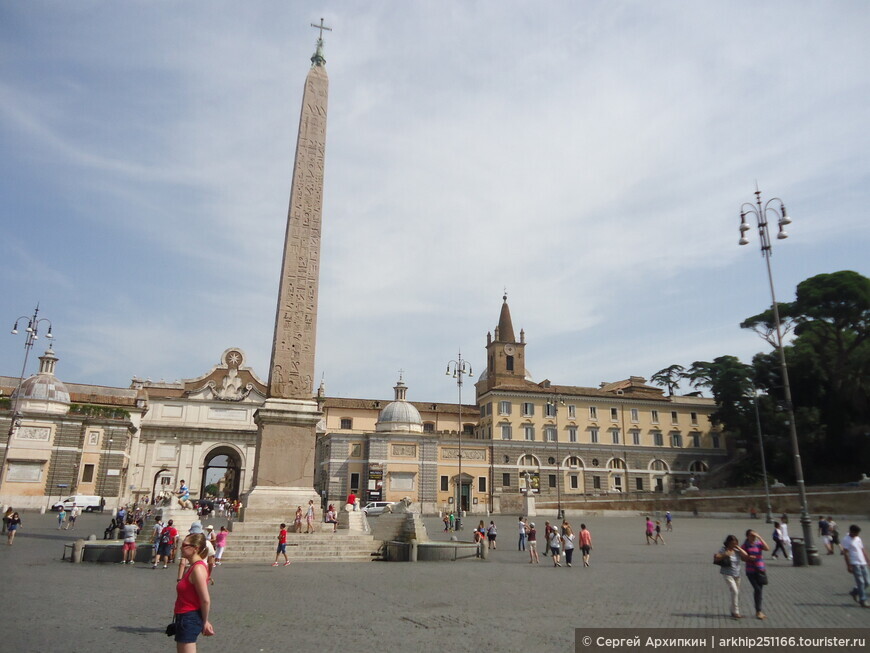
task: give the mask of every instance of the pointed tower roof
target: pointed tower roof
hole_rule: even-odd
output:
[[[503,304],[501,308],[500,316],[498,326],[498,340],[502,342],[515,342],[515,337],[509,307],[507,303],[507,296],[506,293],[503,297]]]

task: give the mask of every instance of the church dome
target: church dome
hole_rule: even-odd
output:
[[[54,374],[54,368],[58,359],[50,348],[40,359],[40,372],[24,380],[12,394],[12,402],[17,410],[23,410],[56,413],[67,413],[71,402],[68,389]]]
[[[390,403],[380,412],[376,427],[376,432],[398,432],[423,433],[423,423],[419,411],[410,403],[406,399],[407,388],[401,378],[394,388],[396,399]]]

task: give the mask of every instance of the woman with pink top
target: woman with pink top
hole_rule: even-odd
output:
[[[228,536],[228,531],[226,526],[220,526],[220,532],[215,535],[215,565],[222,565],[222,556],[225,550]]]

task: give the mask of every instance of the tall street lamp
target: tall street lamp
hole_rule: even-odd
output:
[[[39,308],[37,304],[32,316],[21,316],[16,319],[11,333],[17,336],[20,323],[27,321],[26,333],[24,346],[25,354],[17,388],[15,392],[15,401],[12,407],[12,413],[6,446],[3,451],[3,460],[0,464],[0,488],[5,479],[4,474],[6,459],[13,435],[21,423],[22,416],[18,409],[21,397],[21,387],[24,380],[29,354],[35,342],[39,337],[40,324],[47,323],[48,327],[45,338],[51,339],[53,338],[51,321],[46,318],[38,318]]]
[[[559,449],[558,409],[558,405],[564,405],[564,401],[561,396],[557,394],[551,399],[547,401],[548,406],[551,407],[553,417],[555,424],[555,435],[556,457],[557,472],[556,479],[557,503],[557,520],[564,520],[564,515],[561,500],[561,459]]]
[[[470,364],[462,358],[460,351],[456,360],[449,361],[447,365],[446,375],[451,376],[456,380],[458,389],[459,407],[458,474],[456,485],[457,498],[456,499],[456,506],[457,514],[456,518],[457,530],[461,529],[462,505],[461,506],[462,492],[462,436],[463,432],[462,413],[462,396],[463,376],[473,376],[473,372]]]
[[[764,447],[762,429],[760,418],[758,390],[754,390],[754,403],[757,431],[762,469],[764,486],[766,499],[766,523],[772,523],[772,512],[768,480]]]
[[[777,238],[781,240],[789,237],[784,228],[792,222],[787,213],[784,204],[780,198],[773,198],[762,204],[761,191],[757,187],[755,203],[745,202],[741,207],[741,221],[739,229],[740,233],[739,245],[748,245],[747,233],[751,228],[747,221],[747,216],[753,214],[756,218],[762,256],[765,260],[772,302],[772,309],[777,336],[776,345],[780,361],[785,407],[788,412],[790,436],[794,459],[795,473],[801,504],[801,522],[808,561],[812,566],[821,564],[818,552],[813,543],[810,517],[800,454],[792,399],[783,342],[782,330],[774,286],[770,259],[772,255],[772,245],[768,229],[768,213],[776,217],[778,226]]]

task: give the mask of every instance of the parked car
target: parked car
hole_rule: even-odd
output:
[[[67,511],[71,510],[75,504],[85,512],[90,512],[100,510],[101,506],[101,497],[94,495],[74,495],[56,503],[52,507],[52,511],[59,511],[61,506]]]
[[[375,502],[370,502],[363,507],[362,510],[367,516],[376,516],[382,514],[387,506],[395,504],[394,502],[380,501],[373,501]]]

